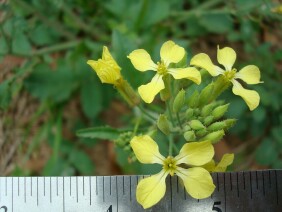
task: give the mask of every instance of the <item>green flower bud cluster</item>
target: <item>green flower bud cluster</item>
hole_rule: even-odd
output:
[[[236,123],[236,119],[222,119],[224,115],[228,110],[229,104],[226,104],[222,101],[218,101],[212,102],[201,107],[195,102],[191,102],[189,98],[188,103],[189,107],[186,111],[185,115],[186,123],[183,130],[184,131],[183,135],[186,141],[209,140],[213,143],[215,143],[221,140],[225,134],[226,131]],[[200,94],[196,92],[190,97],[195,101],[199,100],[201,96],[207,97],[205,92]],[[206,89],[210,88],[212,86],[208,86]]]
[[[114,141],[115,145],[121,148],[125,151],[129,152],[128,162],[132,162],[136,161],[136,157],[130,145],[130,143],[131,139],[135,136],[134,135],[132,131],[128,131],[128,132],[121,133],[117,139],[115,140]]]

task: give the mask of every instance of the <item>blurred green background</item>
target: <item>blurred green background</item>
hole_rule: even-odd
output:
[[[135,48],[144,48],[151,54],[155,61],[158,57],[161,44],[170,38],[188,50],[188,57],[201,52],[208,53],[215,62],[217,45],[221,47],[228,46],[234,48],[237,53],[236,67],[241,68],[249,63],[259,66],[264,83],[250,88],[259,91],[261,98],[260,106],[251,113],[242,99],[232,94],[230,90],[225,92],[222,97],[231,102],[227,116],[240,119],[223,141],[216,145],[217,159],[225,152],[234,152],[236,158],[231,170],[244,170],[270,168],[282,168],[282,115],[281,111],[282,99],[281,79],[282,63],[282,14],[281,1],[253,0],[207,0],[185,0],[95,0],[91,1],[75,0],[15,0],[5,1],[0,2],[0,157],[0,175],[98,175],[121,174],[140,172],[140,166],[135,164],[135,169],[128,168],[127,156],[114,146],[113,142],[77,137],[76,131],[83,128],[104,125],[119,127],[128,125],[130,109],[120,98],[111,85],[102,85],[96,75],[86,63],[88,59],[97,59],[101,57],[103,44],[108,46],[121,67],[123,74],[135,89],[151,77],[137,72],[126,57]]]

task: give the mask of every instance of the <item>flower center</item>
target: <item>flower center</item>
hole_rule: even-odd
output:
[[[162,60],[161,62],[157,62],[157,67],[158,65],[157,69],[157,73],[161,75],[165,75],[167,72],[167,68]]]
[[[165,171],[169,171],[170,175],[173,176],[177,167],[176,165],[176,161],[173,157],[169,156],[164,160],[163,164],[163,168]]]
[[[234,67],[233,69],[229,71],[225,71],[224,74],[225,78],[230,81],[233,79],[234,79],[234,77],[237,71]]]

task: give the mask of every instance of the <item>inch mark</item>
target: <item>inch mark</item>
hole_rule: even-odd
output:
[[[26,178],[24,178],[24,200],[26,204]]]
[[[36,193],[37,197],[37,207],[39,204],[38,191],[38,181],[38,177],[36,178],[37,180],[36,182],[37,186],[37,195]]]
[[[109,177],[110,179],[110,196],[111,194],[111,189],[112,191],[111,184],[111,176]]]
[[[64,175],[63,177],[63,211],[65,212],[65,194],[64,189],[65,191],[64,180]]]
[[[177,185],[177,194],[179,191],[179,179],[177,175],[176,179]]]
[[[263,181],[265,181],[264,177],[264,173],[262,171],[261,174],[262,172],[263,184],[263,195],[265,195],[265,182]]]
[[[19,184],[20,178],[18,176],[17,180],[18,178],[18,197],[20,194],[20,182]]]
[[[52,203],[52,178],[50,176],[50,203]]]
[[[130,183],[129,187],[130,189],[130,203],[132,199],[131,194],[131,178],[132,176],[129,177]]]
[[[277,174],[276,170],[274,170],[275,178],[276,192],[276,201],[278,206],[278,196],[279,198],[278,189],[277,178]]]
[[[219,192],[219,180],[218,173],[216,173],[217,183],[217,189]]]
[[[90,206],[92,203],[92,198],[91,185],[91,176],[89,176],[89,184],[90,198]]]
[[[125,188],[124,179],[124,175],[123,177],[123,195],[125,195],[125,191],[124,186]]]
[[[78,177],[76,175],[76,195],[77,199],[76,197],[78,203]]]
[[[14,188],[13,181],[13,176],[12,179],[12,212],[13,212],[14,196],[14,189],[13,186]]]
[[[224,211],[226,211],[226,188],[225,183],[226,185],[225,180],[225,173],[223,173],[224,185]]]
[[[245,191],[246,186],[245,179],[245,172],[243,170],[243,185],[245,187],[243,187]]]
[[[71,189],[72,191],[71,186],[71,181],[72,177],[70,177],[70,197],[72,194]]]
[[[45,181],[45,177],[43,177],[44,190],[44,197],[45,195],[45,188],[46,190],[45,186],[46,188]]]
[[[237,182],[237,197],[239,197],[239,178],[238,180],[239,176],[237,171],[236,173],[237,179],[236,178]]]
[[[30,177],[30,179],[31,183],[30,181],[31,187],[31,197],[32,195],[32,177]]]
[[[171,176],[169,176],[170,188],[170,199],[171,205],[170,203],[171,209],[172,212],[172,185]]]
[[[268,171],[269,177],[269,185],[271,189],[271,174],[270,170]]]
[[[257,171],[255,171],[256,175],[256,187],[258,190],[258,175]]]
[[[116,196],[117,208],[117,212],[118,210],[118,187],[117,180],[117,176],[115,177],[116,179]]]
[[[57,195],[58,197],[58,177],[56,177],[56,185]]]
[[[102,188],[103,186],[103,202],[105,202],[105,199],[104,192],[105,194],[104,189],[104,175],[103,177],[103,181],[102,184],[103,182]]]
[[[7,196],[7,178],[5,178],[5,196]]]
[[[84,175],[83,177],[83,197],[85,194],[85,188],[84,179]]]
[[[230,188],[232,192],[232,175],[233,174],[229,173],[230,183]]]
[[[98,195],[98,179],[96,175],[95,179],[96,183],[96,188],[95,186],[96,190],[96,195]]]

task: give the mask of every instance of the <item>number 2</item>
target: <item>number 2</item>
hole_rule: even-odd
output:
[[[222,210],[218,207],[217,206],[217,205],[221,205],[221,201],[216,201],[218,202],[214,202],[212,209],[212,211],[222,212]]]

